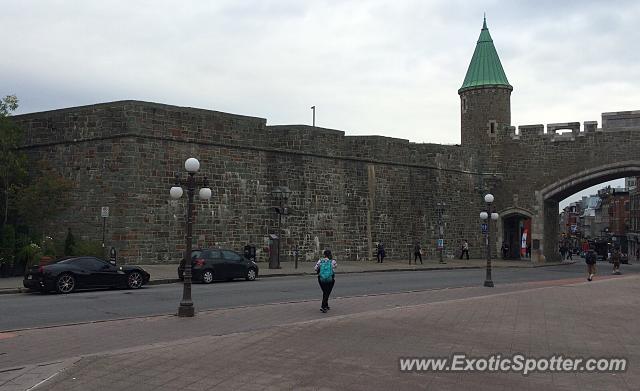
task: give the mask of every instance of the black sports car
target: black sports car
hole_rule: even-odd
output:
[[[70,293],[77,289],[98,288],[124,288],[135,289],[139,288],[148,282],[150,277],[149,273],[137,266],[115,266],[96,257],[84,256],[63,258],[45,266],[33,266],[25,276],[23,282],[24,287],[44,292],[54,290],[60,293]]]

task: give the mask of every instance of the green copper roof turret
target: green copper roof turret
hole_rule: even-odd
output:
[[[502,66],[488,29],[486,25],[486,18],[483,25],[473,56],[470,63],[462,86],[458,91],[459,94],[464,91],[479,87],[502,87],[512,90],[513,88],[508,81]]]

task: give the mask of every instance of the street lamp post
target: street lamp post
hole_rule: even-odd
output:
[[[439,263],[443,264],[447,263],[443,260],[444,244],[444,224],[443,220],[444,210],[446,203],[442,202],[437,202],[438,222],[439,236],[438,243],[439,259]]]
[[[281,238],[281,227],[282,215],[287,215],[289,211],[287,207],[286,208],[286,203],[291,193],[288,187],[277,187],[272,190],[272,195],[278,202],[278,206],[273,208],[278,215],[278,233],[277,262],[270,262],[269,267],[271,269],[280,269],[280,260]]]
[[[484,284],[485,287],[493,287],[494,285],[492,280],[491,271],[491,247],[490,243],[491,235],[491,222],[489,218],[492,220],[497,221],[499,217],[499,213],[493,212],[493,208],[494,196],[491,194],[486,194],[484,198],[486,205],[486,211],[482,211],[480,214],[480,219],[487,222],[486,235],[487,255],[486,278]]]
[[[200,168],[200,164],[198,160],[194,158],[190,158],[185,161],[185,168],[188,173],[186,184],[187,194],[187,204],[186,219],[184,265],[183,278],[183,295],[178,310],[178,317],[193,317],[195,314],[193,303],[191,296],[192,268],[191,264],[193,213],[193,202],[195,189],[196,185],[195,174]],[[180,179],[180,175],[176,172],[176,183],[170,190],[170,198],[177,199],[181,198],[183,191]],[[199,191],[199,197],[203,200],[209,200],[211,197],[211,190],[208,186],[206,175],[203,182],[203,186]]]

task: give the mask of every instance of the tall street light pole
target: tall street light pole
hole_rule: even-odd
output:
[[[273,208],[278,215],[278,231],[277,262],[270,262],[269,269],[280,269],[280,262],[281,236],[281,227],[282,215],[288,215],[288,208],[286,207],[286,203],[291,193],[288,187],[277,187],[272,190],[272,195],[278,202],[278,206]]]
[[[194,158],[190,158],[185,161],[185,168],[188,173],[188,177],[186,182],[187,196],[186,226],[185,233],[185,247],[184,260],[183,283],[183,295],[178,310],[178,317],[193,317],[195,312],[191,295],[192,272],[191,257],[192,247],[193,205],[194,194],[196,185],[195,174],[200,169],[200,164],[198,160]],[[183,191],[180,181],[179,174],[176,173],[176,184],[170,190],[170,195],[173,199],[177,199],[181,198]],[[199,192],[199,197],[203,200],[209,200],[211,197],[211,190],[208,186],[206,175],[203,185]]]
[[[491,194],[486,194],[484,198],[486,205],[486,211],[481,211],[480,216],[481,220],[487,221],[486,236],[487,255],[486,278],[484,284],[485,287],[494,287],[491,274],[492,270],[491,269],[491,220],[497,221],[499,217],[498,213],[493,212],[493,208],[494,196]]]

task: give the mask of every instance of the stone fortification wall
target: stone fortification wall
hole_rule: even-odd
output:
[[[376,240],[384,240],[390,258],[408,258],[414,240],[419,240],[431,256],[435,256],[435,240],[437,233],[436,202],[445,202],[445,242],[449,252],[453,252],[462,238],[471,241],[472,255],[481,256],[483,249],[477,218],[488,174],[474,171],[476,157],[472,151],[459,146],[410,143],[404,140],[375,136],[345,136],[344,132],[299,125],[267,126],[264,119],[197,109],[134,101],[122,101],[18,116],[13,117],[25,130],[27,136],[24,148],[34,159],[46,159],[63,175],[73,180],[76,189],[70,194],[74,206],[55,221],[42,223],[52,235],[63,236],[67,228],[88,239],[100,240],[102,236],[101,206],[109,206],[111,214],[107,221],[106,245],[117,247],[124,262],[177,262],[183,250],[185,200],[171,201],[168,195],[176,171],[183,173],[184,159],[194,156],[201,161],[201,175],[207,175],[214,193],[210,202],[196,201],[195,241],[201,246],[217,245],[239,250],[248,242],[256,245],[263,261],[267,235],[278,230],[271,190],[276,186],[288,186],[292,192],[289,204],[292,214],[283,218],[283,253],[290,254],[293,246],[299,246],[303,259],[315,259],[324,247],[331,247],[340,259],[367,259]]]
[[[640,143],[640,112],[603,113],[603,126],[599,129],[596,121],[586,121],[582,125],[578,122],[555,123],[546,125],[529,125],[502,129],[499,135],[501,164],[500,175],[502,185],[495,190],[498,208],[515,208],[534,216],[533,236],[535,249],[535,239],[548,244],[543,250],[548,258],[554,259],[557,240],[557,228],[558,202],[576,192],[608,180],[630,176],[640,175],[640,156],[637,151],[637,147]]]

